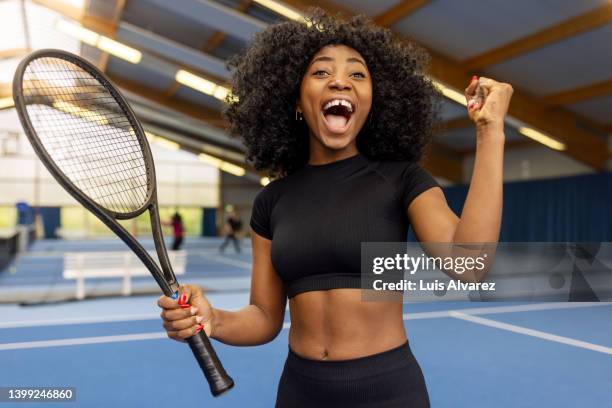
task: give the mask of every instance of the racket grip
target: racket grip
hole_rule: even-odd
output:
[[[203,330],[187,339],[190,347],[209,384],[212,395],[216,397],[229,390],[234,386],[234,380],[227,374],[209,340]]]

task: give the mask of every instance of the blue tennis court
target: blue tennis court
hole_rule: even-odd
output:
[[[4,386],[67,386],[76,388],[78,406],[165,406],[172,404],[214,407],[273,407],[277,384],[287,351],[288,320],[279,336],[271,343],[256,347],[232,347],[215,343],[220,357],[236,382],[236,389],[218,398],[211,397],[206,383],[187,346],[166,339],[156,304],[157,294],[131,297],[95,298],[86,301],[22,306],[15,304],[0,305],[0,383]],[[433,407],[557,407],[606,406],[612,403],[612,303],[448,303],[416,303],[405,305],[405,324],[412,348],[424,371]],[[248,270],[220,262],[215,270],[215,257],[248,263],[251,254],[214,254],[218,241],[199,242],[193,239],[188,247],[190,267],[184,281],[207,279],[208,274],[216,278],[225,273],[227,278],[248,275]],[[78,249],[92,244],[39,241],[29,254],[16,261],[17,272],[3,275],[3,289],[16,286],[21,276],[26,280],[45,273],[52,279],[61,279],[61,271],[36,272],[32,260],[38,258],[50,260],[68,246]],[[237,309],[248,303],[248,290],[222,291],[210,292],[211,302],[218,308]],[[96,248],[108,250],[114,243],[99,241]],[[33,285],[49,289],[48,281],[42,280]]]

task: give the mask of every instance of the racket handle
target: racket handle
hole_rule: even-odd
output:
[[[229,390],[234,386],[234,381],[226,372],[220,361],[207,336],[203,330],[187,339],[189,345],[209,384],[212,395],[216,397]]]

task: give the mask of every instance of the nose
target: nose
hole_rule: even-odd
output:
[[[329,88],[332,90],[341,91],[351,90],[352,88],[351,84],[347,81],[342,78],[336,77],[331,80],[329,84]]]

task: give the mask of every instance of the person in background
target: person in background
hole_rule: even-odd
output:
[[[171,221],[167,224],[173,228],[173,237],[172,250],[175,251],[180,249],[182,245],[184,238],[184,227],[181,215],[177,211],[172,217]]]
[[[228,212],[223,230],[225,235],[225,239],[221,245],[219,249],[222,254],[230,241],[233,241],[234,247],[237,254],[241,252],[239,239],[238,239],[237,235],[242,228],[242,222],[238,213],[231,205],[226,206],[226,211]]]

